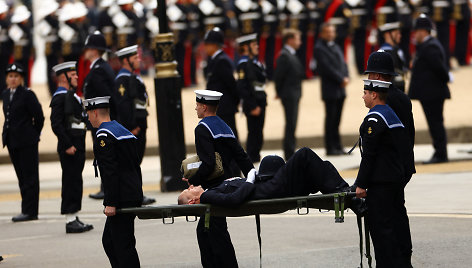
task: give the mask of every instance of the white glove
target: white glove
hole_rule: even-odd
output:
[[[254,169],[251,169],[248,173],[246,180],[246,182],[253,183],[254,183],[257,173],[257,170],[253,168]]]

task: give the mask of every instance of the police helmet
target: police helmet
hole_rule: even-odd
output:
[[[106,41],[104,36],[100,31],[96,31],[92,34],[89,34],[85,41],[85,49],[90,48],[97,49],[101,51],[108,51],[106,44]]]
[[[265,157],[264,157],[261,162],[259,168],[258,176],[261,180],[265,180],[269,178],[274,176],[279,169],[284,165],[285,165],[285,161],[279,156],[275,155],[270,155]]]
[[[429,31],[431,31],[433,28],[433,24],[431,20],[423,13],[416,19],[414,26],[414,28],[415,30],[422,29]]]
[[[214,27],[214,28],[210,30],[205,34],[204,38],[204,42],[206,43],[210,43],[222,45],[224,44],[224,36],[222,30],[218,27]]]
[[[365,74],[373,73],[377,73],[395,76],[397,75],[394,70],[394,65],[392,57],[389,53],[383,50],[379,50],[377,51],[372,53],[369,57],[367,64],[367,68],[364,73]]]
[[[24,69],[22,65],[18,63],[12,63],[7,66],[5,73],[7,74],[11,72],[16,72],[22,75],[22,77],[25,73]]]

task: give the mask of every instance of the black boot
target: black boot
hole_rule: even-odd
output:
[[[156,202],[157,201],[153,198],[148,197],[144,196],[143,197],[142,205],[149,205]]]

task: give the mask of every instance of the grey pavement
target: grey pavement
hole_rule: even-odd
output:
[[[40,163],[41,188],[40,213],[38,221],[22,223],[11,223],[11,217],[19,212],[20,201],[15,194],[19,191],[12,165],[0,165],[0,252],[5,258],[0,267],[108,267],[109,263],[101,245],[101,238],[105,217],[101,212],[103,208],[100,201],[90,199],[84,195],[81,218],[84,222],[94,224],[95,230],[81,234],[65,234],[65,218],[59,214],[60,165],[56,162]],[[451,144],[448,149],[452,163],[429,166],[418,165],[419,173],[414,176],[406,189],[406,205],[409,213],[414,248],[413,267],[469,267],[472,260],[472,232],[472,208],[469,193],[472,188],[472,156],[459,150],[472,148],[472,144]],[[263,252],[263,267],[359,267],[358,234],[355,215],[348,211],[343,224],[334,223],[334,212],[321,213],[312,209],[308,215],[298,216],[294,210],[282,214],[261,216]],[[199,254],[195,233],[196,223],[187,223],[184,218],[176,218],[174,225],[163,225],[161,220],[136,220],[136,235],[138,252],[143,267],[200,267]],[[258,248],[254,217],[228,218],[229,229],[236,252],[240,267],[259,267]],[[177,192],[159,193],[158,186],[160,169],[158,157],[146,157],[142,164],[145,194],[156,198],[159,205],[176,203]],[[360,159],[358,150],[351,156],[325,157],[323,149],[314,149],[323,158],[332,161],[349,183],[353,182]],[[93,168],[88,161],[84,173],[84,188],[90,192],[98,188],[98,180],[93,178]],[[417,162],[428,159],[432,153],[432,146],[422,145],[415,148]],[[282,151],[264,151],[262,155],[279,154]]]

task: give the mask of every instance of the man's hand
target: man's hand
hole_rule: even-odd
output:
[[[188,182],[190,181],[186,178],[182,178],[182,182],[183,181],[187,182],[189,186],[192,185]]]
[[[258,105],[255,109],[251,110],[250,115],[255,116],[259,116],[261,113],[261,109]]]
[[[131,131],[132,134],[136,136],[137,135],[140,133],[141,129],[139,126],[137,127]]]
[[[116,215],[116,207],[108,206],[106,206],[104,210],[104,214],[109,217],[109,216],[113,216]]]
[[[70,155],[74,155],[77,150],[74,146],[69,147],[66,151],[65,150],[66,154]]]
[[[359,198],[363,198],[367,196],[366,190],[362,188],[358,187],[356,189],[356,197]]]

